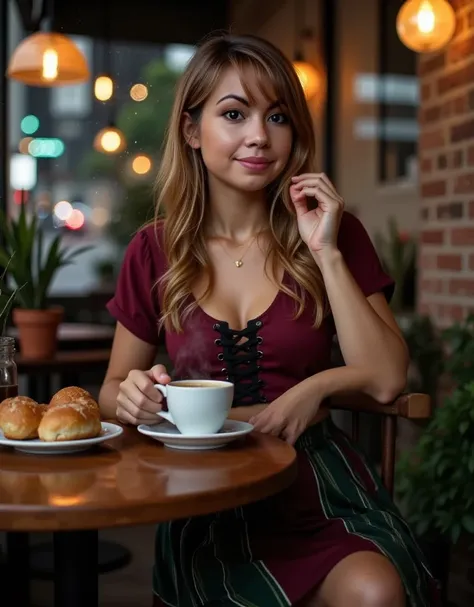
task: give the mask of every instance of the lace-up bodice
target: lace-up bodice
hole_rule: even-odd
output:
[[[234,383],[235,387],[234,406],[266,403],[267,399],[263,391],[265,383],[258,375],[261,368],[260,361],[263,357],[263,352],[259,347],[264,339],[257,333],[263,324],[261,320],[251,320],[245,329],[239,331],[230,329],[227,322],[221,322],[213,324],[213,329],[221,335],[214,341],[215,345],[222,350],[217,353],[218,360],[223,362],[224,366],[221,371],[225,375],[225,379]]]

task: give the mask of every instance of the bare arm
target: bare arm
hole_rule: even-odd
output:
[[[409,357],[405,342],[383,294],[377,293],[366,298],[357,284],[339,251],[329,251],[327,255],[319,256],[318,263],[323,275],[341,349],[346,364],[351,370],[342,375],[343,369],[338,371],[339,381],[346,376],[349,390],[363,391],[381,402],[390,402],[405,388]],[[328,381],[327,390],[332,385],[332,381]]]
[[[145,371],[152,367],[156,354],[156,347],[145,342],[138,338],[125,328],[122,324],[118,322],[116,327],[109,365],[107,371],[99,396],[99,401],[102,417],[110,419],[116,417],[117,401],[120,385],[127,377],[132,370],[140,370]]]

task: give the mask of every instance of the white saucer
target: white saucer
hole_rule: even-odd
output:
[[[93,446],[116,437],[122,434],[123,430],[121,426],[107,422],[101,422],[102,428],[102,434],[94,438],[65,441],[50,442],[42,441],[38,439],[26,440],[13,440],[5,438],[3,433],[0,429],[0,446],[12,447],[21,452],[33,454],[63,454],[79,452],[89,449]]]
[[[215,449],[225,445],[252,432],[253,428],[251,424],[244,422],[231,420],[227,420],[220,432],[206,435],[182,435],[177,428],[169,422],[165,422],[153,425],[146,425],[142,424],[137,427],[138,431],[162,443],[167,447],[176,449],[191,450],[200,450]]]

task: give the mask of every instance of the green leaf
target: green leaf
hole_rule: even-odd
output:
[[[455,544],[458,542],[462,529],[461,524],[457,523],[455,523],[452,528],[451,531],[451,535],[452,543]]]
[[[472,534],[474,534],[474,517],[472,516],[466,515],[462,517],[462,524],[467,531]]]

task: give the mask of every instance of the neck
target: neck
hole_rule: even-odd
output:
[[[265,195],[265,191],[249,192],[237,191],[221,183],[217,184],[209,181],[209,202],[207,216],[207,230],[210,237],[219,237],[237,241],[245,241],[264,229],[268,226],[268,213]]]

